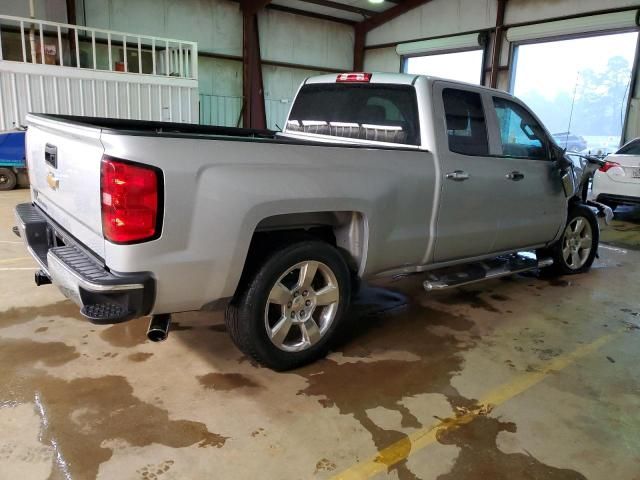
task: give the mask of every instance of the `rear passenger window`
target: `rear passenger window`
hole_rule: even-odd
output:
[[[499,97],[494,97],[494,104],[498,118],[503,152],[503,156],[512,157],[538,159],[543,159],[547,158],[544,138],[545,136],[541,127],[528,111],[516,103]]]
[[[489,149],[484,111],[480,94],[462,90],[447,88],[442,91],[446,120],[448,143],[450,151],[466,155],[489,155]]]

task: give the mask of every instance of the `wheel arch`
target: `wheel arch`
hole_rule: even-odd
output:
[[[313,212],[301,212],[273,215],[265,218],[259,222],[254,231],[254,236],[267,235],[272,235],[278,238],[281,242],[289,243],[286,238],[290,233],[294,242],[299,235],[312,236],[328,242],[337,247],[346,257],[345,259],[351,270],[360,275],[364,271],[368,241],[368,228],[366,217],[362,212],[354,211],[315,211]]]
[[[361,277],[365,268],[368,244],[368,227],[366,215],[362,212],[356,211],[313,211],[311,212],[299,212],[273,215],[263,218],[256,226],[253,232],[239,284],[241,286],[246,278],[251,275],[264,256],[273,250],[284,245],[312,238],[319,239],[336,247],[342,255],[354,277]]]

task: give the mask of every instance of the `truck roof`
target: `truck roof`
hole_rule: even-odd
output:
[[[421,75],[400,73],[392,73],[372,72],[370,81],[367,83],[378,83],[391,84],[410,85]],[[305,82],[305,84],[336,83],[338,76],[343,74],[334,74],[326,74],[310,77]]]
[[[450,83],[458,84],[462,86],[469,86],[478,87],[490,90],[496,90],[491,88],[465,82],[444,78],[432,76],[414,74],[400,73],[372,72],[367,74],[372,75],[368,83],[390,84],[403,85],[413,85],[420,78],[424,78],[428,84],[441,80]],[[343,74],[332,73],[309,77],[303,84],[322,84],[337,83],[337,78]],[[352,72],[344,72],[347,74]],[[506,92],[500,92],[504,94]]]

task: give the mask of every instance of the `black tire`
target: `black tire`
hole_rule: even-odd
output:
[[[241,351],[267,367],[279,371],[292,369],[311,362],[326,355],[333,337],[349,304],[351,292],[351,274],[344,259],[337,249],[322,241],[308,240],[282,247],[269,253],[261,263],[245,281],[227,308],[225,316],[226,325],[233,341]],[[322,268],[327,267],[334,275],[339,296],[339,300],[334,307],[335,314],[316,343],[299,351],[286,351],[278,347],[272,341],[267,330],[271,320],[267,318],[271,313],[272,305],[275,310],[274,316],[280,318],[285,316],[285,307],[268,302],[271,290],[279,282],[284,284],[287,277],[281,278],[288,270],[301,263],[309,261],[320,262]],[[316,276],[316,281],[322,280],[323,271],[318,269],[320,277]],[[292,325],[290,332],[293,336],[297,333]],[[300,294],[295,287],[291,287],[292,292]],[[297,324],[302,337],[302,326]],[[322,313],[324,307],[320,307],[318,315]],[[318,320],[313,321],[322,328]],[[291,309],[291,301],[286,307]],[[315,314],[315,309],[310,310]]]
[[[17,178],[15,174],[11,169],[7,168],[0,168],[0,191],[6,191],[11,190],[15,188],[17,183]]]
[[[568,214],[567,222],[560,239],[549,248],[539,250],[538,254],[539,258],[550,256],[554,261],[553,265],[544,269],[545,273],[553,275],[566,275],[584,273],[590,269],[596,256],[599,242],[599,228],[597,218],[591,209],[584,205],[577,204],[570,207]],[[587,223],[591,230],[590,235],[591,244],[588,253],[581,247],[577,245],[577,261],[571,252],[569,260],[566,257],[566,249],[572,250],[571,241],[577,242],[577,240],[572,240],[568,235],[567,229],[571,224],[572,228],[580,217]],[[571,263],[575,260],[574,264]]]

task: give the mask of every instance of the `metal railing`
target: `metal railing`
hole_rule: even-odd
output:
[[[118,72],[143,74],[192,79],[198,79],[198,60],[197,43],[181,40],[122,32],[7,15],[0,15],[0,61],[5,60],[36,64],[51,65]]]

